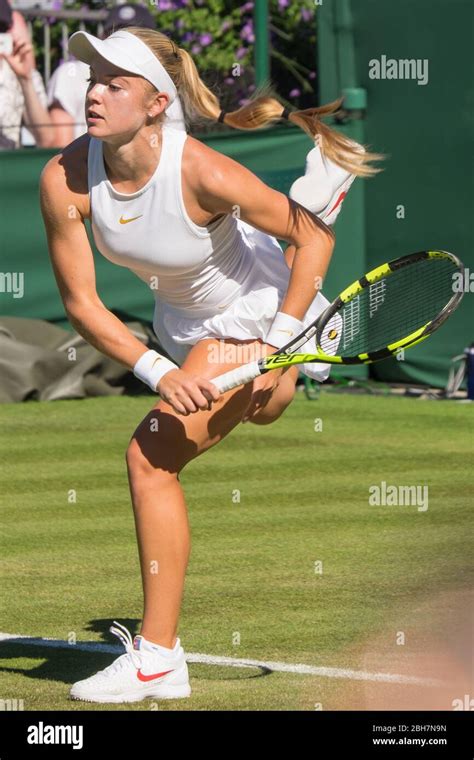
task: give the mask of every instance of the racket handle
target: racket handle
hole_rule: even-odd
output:
[[[261,374],[258,363],[258,359],[254,361],[220,375],[214,378],[210,378],[210,381],[218,388],[221,393],[225,392],[237,386],[246,384]]]

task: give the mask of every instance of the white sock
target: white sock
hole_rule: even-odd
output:
[[[176,654],[178,647],[178,639],[173,648],[167,648],[149,641],[143,638],[143,649],[149,651],[153,651],[165,657],[170,657]]]

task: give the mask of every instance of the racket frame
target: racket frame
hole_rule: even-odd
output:
[[[320,341],[325,326],[344,304],[349,303],[367,287],[406,266],[412,265],[418,261],[439,258],[450,259],[455,265],[459,273],[464,276],[464,265],[454,254],[441,250],[422,251],[400,257],[376,267],[344,289],[330,305],[305,330],[274,353],[211,379],[222,392],[246,383],[262,374],[277,368],[306,363],[351,364],[369,364],[393,356],[401,350],[415,345],[424,340],[437,330],[456,308],[464,295],[462,291],[458,292],[453,291],[453,295],[443,309],[431,320],[410,334],[380,350],[350,356],[328,355],[322,349]],[[297,354],[297,349],[309,341],[315,335],[317,354]]]
[[[404,267],[412,265],[418,261],[436,258],[442,258],[450,260],[455,264],[459,272],[464,276],[464,266],[460,259],[450,252],[439,250],[433,251],[422,251],[400,257],[376,267],[344,289],[339,295],[319,316],[305,332],[281,348],[278,353],[284,353],[295,354],[294,349],[305,343],[316,333],[316,341],[317,355],[321,357],[320,362],[343,364],[369,364],[392,356],[402,349],[414,346],[424,340],[442,325],[455,309],[463,296],[463,292],[454,292],[452,297],[436,317],[407,336],[377,351],[362,353],[350,357],[330,356],[323,351],[320,343],[323,331],[329,320],[336,314],[343,304],[349,303],[366,288],[384,277],[389,276]],[[307,338],[303,337],[310,333]],[[275,354],[263,359],[269,358]]]

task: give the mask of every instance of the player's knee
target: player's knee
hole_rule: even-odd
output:
[[[293,383],[288,383],[284,385],[282,383],[278,388],[278,396],[271,399],[265,407],[256,415],[249,420],[255,424],[270,424],[278,419],[293,400],[295,392],[295,387]]]
[[[126,450],[126,460],[129,476],[132,480],[166,477],[167,475],[176,477],[187,462],[196,455],[197,448],[195,441],[188,437],[181,421],[175,417],[158,410],[154,410],[148,414],[135,431]]]
[[[182,466],[176,453],[173,455],[169,448],[162,445],[165,442],[155,441],[152,449],[148,441],[144,441],[135,436],[131,440],[126,451],[126,461],[129,479],[133,482],[139,482],[144,484],[151,479],[155,482],[172,477],[176,477]]]
[[[153,468],[150,463],[144,455],[141,447],[135,435],[130,441],[125,453],[125,457],[129,476],[142,476],[152,472]]]
[[[293,401],[296,389],[294,380],[290,375],[286,382],[280,383],[278,390],[278,394],[276,400],[278,407],[278,412],[277,416],[280,416],[289,405]]]

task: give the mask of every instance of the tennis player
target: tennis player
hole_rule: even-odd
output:
[[[91,66],[85,106],[88,130],[47,163],[41,177],[41,205],[53,268],[68,318],[75,328],[93,347],[129,368],[161,397],[135,430],[127,449],[127,465],[138,543],[144,595],[144,611],[140,634],[133,637],[119,622],[111,628],[127,651],[103,670],[72,685],[71,697],[94,702],[130,702],[148,698],[187,698],[191,692],[184,652],[176,632],[190,548],[188,513],[178,475],[186,464],[221,440],[243,420],[265,425],[277,419],[293,398],[299,368],[271,371],[245,386],[220,394],[211,378],[278,349],[320,313],[328,303],[319,290],[334,248],[334,236],[330,226],[354,177],[376,173],[368,163],[378,157],[320,122],[319,116],[335,112],[341,103],[289,113],[273,96],[258,94],[240,109],[224,114],[215,95],[204,84],[189,53],[158,31],[129,26],[102,40],[82,31],[72,35],[68,47],[75,57]],[[284,117],[301,127],[316,142],[307,159],[306,172],[292,187],[293,199],[270,188],[246,168],[175,127],[182,105],[188,124],[208,119],[239,129],[257,129]],[[97,248],[110,262],[129,268],[150,287],[155,298],[154,331],[172,361],[146,348],[102,302],[96,291],[93,257],[84,220],[89,219]],[[328,365],[303,365],[303,371],[322,381],[329,375]],[[285,255],[276,239],[289,241]]]

